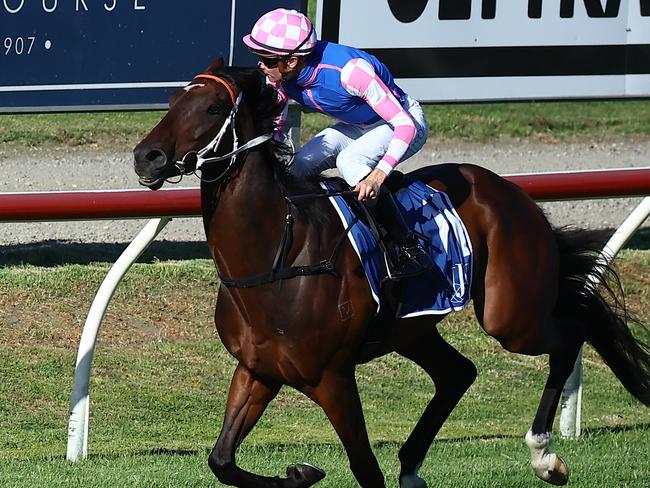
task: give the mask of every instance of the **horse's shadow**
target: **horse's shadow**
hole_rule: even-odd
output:
[[[638,230],[634,235],[626,246],[626,248],[640,250],[650,250],[650,227],[643,227]]]
[[[636,431],[650,431],[650,422],[641,422],[637,423],[612,426],[602,426],[583,429],[581,437],[565,439],[567,441],[576,440],[595,439],[604,436],[623,432]],[[520,441],[522,436],[518,434],[491,434],[487,435],[474,435],[453,437],[436,439],[435,443],[440,444],[460,444],[468,442],[477,442],[489,440],[511,440]],[[160,455],[187,456],[199,455],[208,451],[204,448],[190,449],[177,449],[155,448],[138,451],[135,455],[145,456]],[[380,448],[399,449],[404,442],[391,440],[389,441],[377,441],[372,443],[373,447]],[[300,443],[301,447],[310,446],[314,448],[326,446],[333,448],[339,448],[344,449],[337,443],[315,443]],[[273,443],[272,448],[279,451],[290,449],[296,447],[296,444],[288,443]],[[562,440],[558,431],[553,436],[559,440]]]
[[[115,262],[129,243],[85,243],[62,240],[46,240],[23,245],[8,245],[0,246],[0,267],[5,267],[19,265],[31,265],[45,267],[52,267],[67,264],[89,264],[95,262]],[[209,251],[206,243],[201,241],[172,241],[160,240],[152,243],[137,261],[141,263],[185,259],[210,259]],[[626,245],[626,249],[645,250],[650,250],[650,227],[640,228]],[[613,233],[615,229],[592,230],[595,240],[604,244]]]
[[[95,262],[115,262],[126,248],[129,243],[84,243],[61,240],[47,240],[23,245],[12,245],[0,246],[0,267],[5,267],[19,265],[31,265],[43,267],[51,267],[68,264],[89,264]],[[184,259],[210,259],[210,254],[206,243],[201,241],[162,241],[154,241],[138,259],[137,262],[142,263]]]
[[[642,422],[638,423],[610,426],[603,426],[587,428],[583,428],[581,437],[574,439],[581,439],[596,438],[612,434],[633,431],[650,431],[650,422]],[[513,439],[516,440],[521,440],[521,435],[505,434],[488,434],[486,435],[473,435],[457,437],[445,438],[436,439],[435,443],[442,443],[455,444],[470,441],[503,440]],[[387,441],[383,443],[378,443],[375,445],[385,445],[400,444],[393,441]],[[554,432],[554,439],[562,440],[562,438],[558,432]],[[568,438],[567,440],[571,440],[574,438]]]
[[[610,426],[603,426],[584,429],[582,435],[579,439],[597,438],[606,435],[631,431],[650,431],[650,422]],[[203,455],[209,452],[209,448],[183,449],[172,449],[162,447],[132,451],[129,456],[177,456],[181,457]],[[489,435],[474,435],[436,439],[436,444],[459,444],[467,442],[493,440],[521,440],[521,435],[505,434],[493,434]],[[391,440],[374,442],[373,446],[380,448],[399,449],[401,442]],[[112,453],[89,454],[89,459],[115,459],[123,457],[123,454]],[[310,446],[314,448],[325,447],[336,448],[340,447],[338,443],[300,443],[301,448]],[[296,447],[296,445],[289,443],[275,443],[271,446],[274,450],[281,451]],[[65,460],[65,455],[47,456],[48,460],[56,461]],[[558,434],[556,438],[561,439]]]
[[[648,226],[639,228],[625,245],[624,249],[643,250],[650,250],[650,226]],[[597,247],[603,248],[605,245],[615,232],[617,229],[607,228],[602,229],[582,229],[582,233],[586,236],[586,239]]]

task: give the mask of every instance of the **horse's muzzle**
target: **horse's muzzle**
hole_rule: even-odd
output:
[[[139,177],[139,183],[154,190],[160,188],[163,184],[166,178],[170,176],[170,168],[168,168],[168,158],[164,151],[157,147],[145,144],[139,144],[134,150],[134,168],[136,173]]]

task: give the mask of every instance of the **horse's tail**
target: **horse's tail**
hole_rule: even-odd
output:
[[[558,303],[555,310],[556,316],[580,322],[584,339],[592,345],[628,391],[645,405],[650,406],[650,348],[647,343],[634,337],[627,324],[635,323],[643,329],[648,329],[629,315],[626,309],[619,276],[615,271],[601,259],[602,253],[594,243],[593,239],[587,232],[563,229],[555,230],[559,249],[560,265],[560,279]]]

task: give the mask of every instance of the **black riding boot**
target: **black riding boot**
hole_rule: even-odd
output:
[[[389,277],[394,280],[414,276],[433,268],[433,262],[431,258],[421,245],[417,237],[408,227],[402,215],[392,194],[382,188],[378,199],[374,208],[370,209],[372,215],[387,232],[390,239],[399,247],[399,255],[388,250],[386,260]]]

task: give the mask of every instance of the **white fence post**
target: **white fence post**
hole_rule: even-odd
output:
[[[582,361],[583,353],[583,348],[581,347],[575,362],[574,369],[567,380],[563,389],[561,402],[560,425],[560,433],[563,438],[578,437],[581,435],[581,412],[583,379],[583,365]]]
[[[560,421],[560,436],[567,438],[580,436],[581,430],[582,374],[582,350],[581,348],[573,371],[567,380],[562,393]],[[604,264],[608,264],[624,246],[634,233],[650,215],[650,197],[645,197],[641,202],[626,219],[612,236],[603,249]],[[589,280],[595,285],[596,278],[592,275]]]
[[[92,362],[98,332],[104,315],[117,286],[127,271],[172,218],[165,217],[150,220],[125,250],[111,268],[102,283],[93,301],[82,332],[76,363],[74,382],[70,404],[71,410],[68,427],[67,460],[75,462],[87,457],[88,437],[88,425],[90,405],[89,400],[89,385]]]

